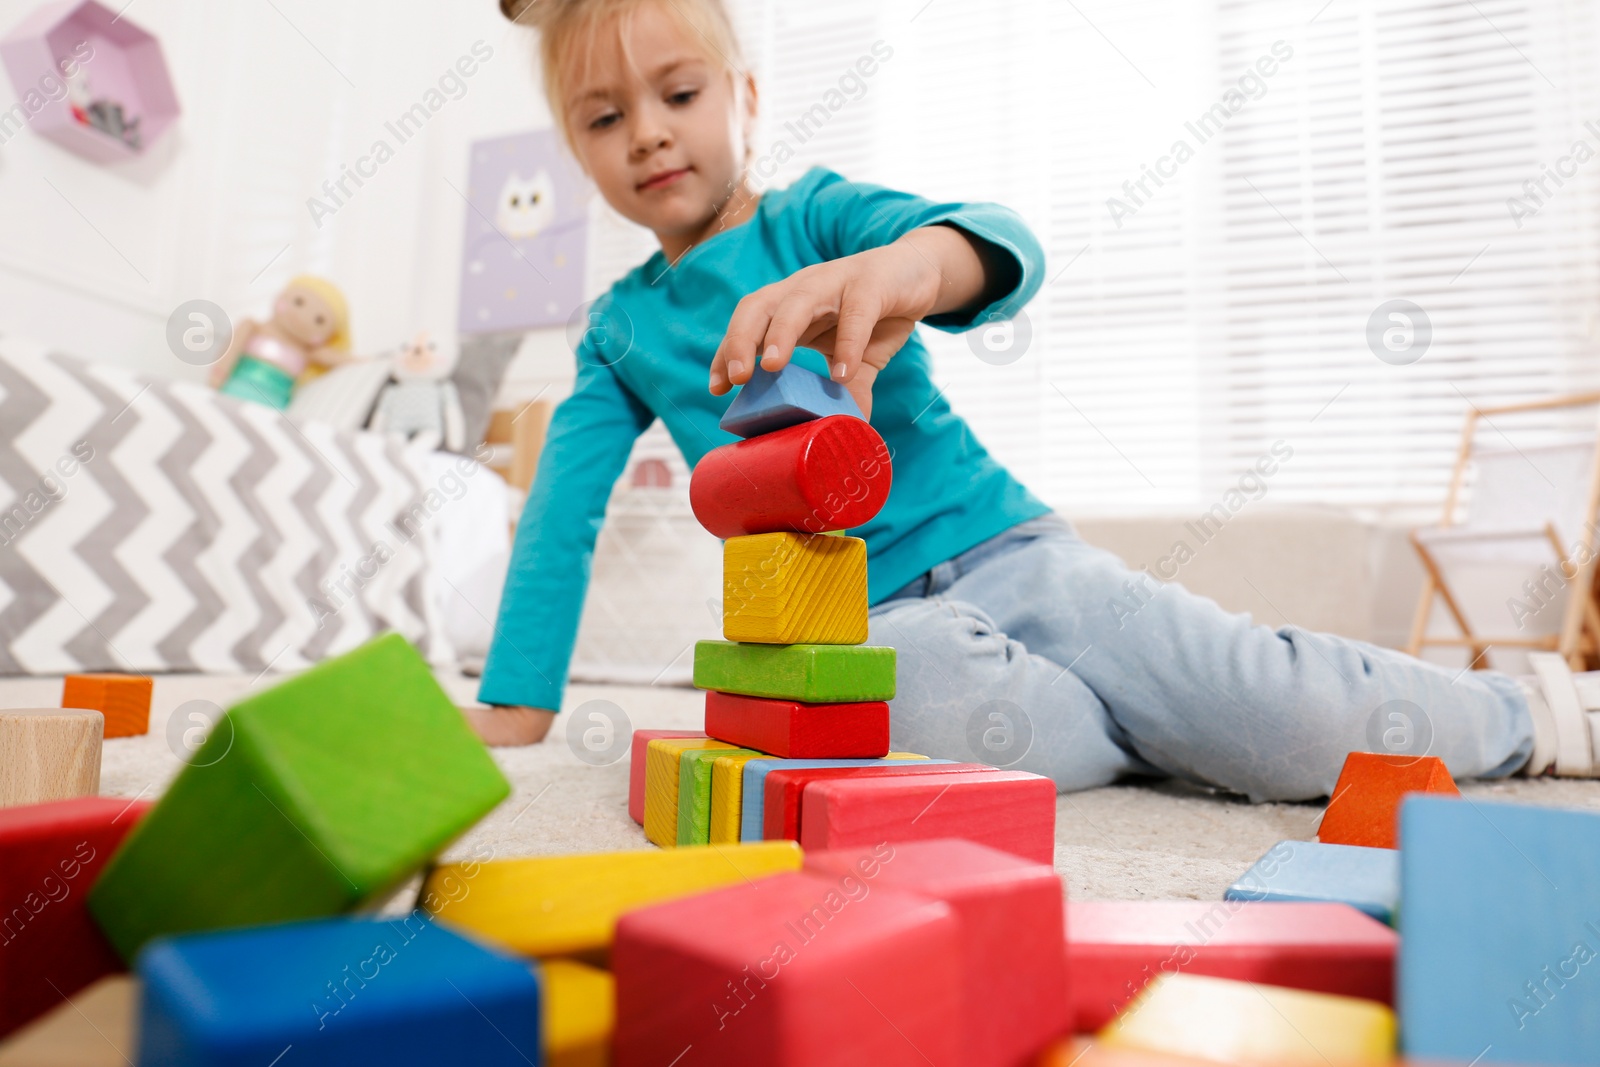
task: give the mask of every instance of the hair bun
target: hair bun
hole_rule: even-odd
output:
[[[503,15],[510,21],[517,22],[521,17],[537,0],[499,0],[499,5]]]

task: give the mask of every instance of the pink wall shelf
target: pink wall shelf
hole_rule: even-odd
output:
[[[112,163],[136,157],[160,138],[181,112],[158,38],[94,0],[58,0],[40,7],[0,39],[0,57],[33,131],[94,162]]]

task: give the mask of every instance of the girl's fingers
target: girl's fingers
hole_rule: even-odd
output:
[[[834,335],[830,371],[834,380],[848,382],[854,377],[878,326],[881,308],[876,299],[847,291],[842,300]]]
[[[872,407],[872,387],[878,373],[878,368],[863,362],[858,368],[854,376],[844,383],[844,387],[850,394],[860,409],[864,418],[870,419]]]
[[[761,367],[770,372],[780,371],[788,362],[796,345],[807,335],[813,333],[820,312],[827,313],[818,307],[817,298],[805,290],[796,288],[787,293],[777,307],[768,323],[760,350]]]
[[[742,384],[747,381],[758,357],[758,346],[767,332],[772,298],[771,287],[766,287],[741,299],[729,321],[729,325],[712,363],[711,390],[718,395],[725,393],[734,384]]]

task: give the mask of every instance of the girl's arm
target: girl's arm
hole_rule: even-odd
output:
[[[580,346],[575,390],[555,411],[516,535],[493,638],[480,684],[479,699],[484,703],[518,709],[495,721],[511,733],[497,743],[530,743],[542,739],[561,702],[588,581],[594,546],[612,487],[624,467],[634,441],[652,423],[654,415],[584,341]]]
[[[804,201],[804,236],[824,260],[748,295],[739,303],[710,368],[710,390],[718,396],[747,380],[758,358],[768,371],[783,367],[798,344],[822,352],[866,415],[870,416],[872,382],[921,320],[944,329],[966,329],[987,308],[986,321],[1009,317],[1037,291],[1044,253],[1018,216],[993,204],[936,204],[909,194],[848,181],[833,173],[816,169],[796,185]]]

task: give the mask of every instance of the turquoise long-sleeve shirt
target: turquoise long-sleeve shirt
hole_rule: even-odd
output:
[[[559,709],[605,507],[637,436],[660,417],[691,469],[710,450],[738,439],[717,425],[735,393],[714,397],[708,390],[709,366],[740,298],[805,267],[885,245],[918,227],[947,222],[994,245],[1014,258],[1017,283],[1011,291],[975,313],[929,317],[924,324],[951,332],[1012,317],[1040,289],[1044,252],[1018,214],[994,203],[937,203],[905,193],[849,180],[815,167],[786,189],[765,193],[748,221],[704,240],[670,266],[660,251],[620,280],[594,306],[590,329],[578,346],[575,388],[555,413],[517,531],[496,629],[478,693],[482,702]],[[869,602],[877,603],[929,569],[1004,530],[1050,510],[990,456],[932,383],[929,352],[914,332],[874,382],[871,422],[891,451],[894,478],[886,504],[873,520],[849,531],[868,545]],[[829,372],[821,354],[802,347],[792,358],[820,374]]]

